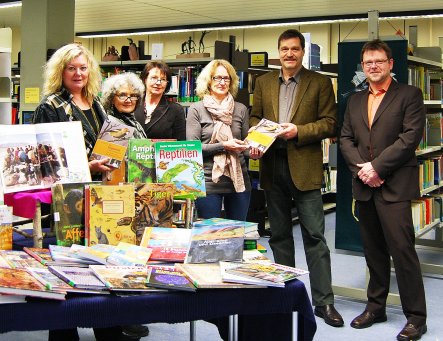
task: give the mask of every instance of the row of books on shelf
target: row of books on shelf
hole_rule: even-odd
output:
[[[413,200],[411,204],[412,208],[412,213],[413,221],[415,232],[418,232],[431,224],[435,222],[443,222],[443,194],[437,193],[432,193],[415,200]]]
[[[408,65],[408,84],[415,86],[421,89],[425,100],[442,100],[442,81],[440,72],[436,72],[427,68],[423,66],[415,65]]]
[[[420,157],[418,161],[419,167],[419,178],[420,190],[424,190],[435,185],[440,186],[440,182],[443,181],[443,151],[439,151],[428,154],[427,153],[425,158]]]
[[[322,188],[321,189],[322,193],[336,192],[337,190],[337,169],[329,167],[324,167],[322,184]]]
[[[428,113],[426,116],[426,120],[423,132],[423,136],[417,149],[418,150],[424,150],[429,147],[436,146],[440,147],[443,142],[443,128],[442,113]]]

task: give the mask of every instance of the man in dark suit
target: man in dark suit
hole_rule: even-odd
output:
[[[260,185],[265,191],[268,213],[272,235],[269,242],[276,262],[284,265],[295,266],[295,255],[291,209],[293,199],[297,209],[310,276],[312,299],[316,315],[323,318],[327,324],[337,327],[344,325],[342,317],[334,307],[334,295],[332,289],[330,254],[324,235],[325,224],[321,191],[323,172],[323,158],[321,144],[322,139],[336,136],[336,104],[331,81],[328,77],[306,69],[302,66],[305,44],[304,36],[298,30],[287,30],[281,34],[278,40],[278,48],[282,67],[280,71],[270,72],[256,79],[254,94],[254,102],[250,117],[250,125],[254,126],[263,118],[281,123],[284,129],[279,133],[279,137],[264,155],[256,149],[251,149],[251,158],[260,158]]]
[[[398,83],[390,77],[393,66],[392,54],[388,45],[378,39],[364,44],[361,54],[361,63],[370,88],[349,97],[340,139],[341,151],[353,175],[353,196],[357,203],[361,236],[370,277],[367,290],[368,301],[364,312],[351,322],[353,328],[368,328],[374,323],[386,321],[386,300],[388,295],[390,282],[391,256],[393,260],[403,309],[408,322],[397,336],[397,340],[418,340],[426,331],[426,306],[424,289],[419,261],[414,246],[415,240],[411,209],[411,200],[419,197],[419,171],[415,151],[421,139],[425,121],[425,112],[422,94],[418,88]]]

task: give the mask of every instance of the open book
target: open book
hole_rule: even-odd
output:
[[[0,176],[4,193],[9,193],[35,189],[49,188],[52,184],[59,183],[87,182],[91,181],[81,122],[73,122],[48,123],[29,125],[0,125],[1,136],[0,141]]]

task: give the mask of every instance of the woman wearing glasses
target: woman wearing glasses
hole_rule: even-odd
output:
[[[189,107],[186,122],[186,136],[188,140],[202,140],[205,180],[207,196],[196,200],[197,213],[200,218],[220,217],[223,204],[226,218],[245,221],[247,214],[250,199],[251,187],[246,165],[244,154],[248,146],[243,140],[247,136],[249,125],[248,109],[242,104],[234,101],[239,85],[239,79],[233,66],[225,60],[220,59],[211,61],[202,71],[197,79],[196,93],[202,99]]]
[[[103,84],[101,101],[108,115],[112,115],[124,124],[135,128],[133,136],[135,138],[146,138],[146,135],[142,126],[134,117],[134,111],[144,93],[144,86],[138,75],[128,72],[109,77]]]
[[[138,104],[135,113],[135,118],[143,127],[148,138],[167,139],[185,140],[186,136],[186,130],[185,115],[183,107],[179,104],[167,101],[165,94],[169,89],[171,80],[171,73],[169,68],[166,63],[153,61],[147,64],[141,74],[141,78],[146,88],[145,98]]]

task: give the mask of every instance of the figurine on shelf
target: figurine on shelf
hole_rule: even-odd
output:
[[[181,46],[182,52],[181,54],[187,54],[188,52],[187,45],[187,41],[186,41],[184,42],[183,42]]]
[[[139,55],[138,50],[136,45],[131,38],[127,38],[129,42],[129,46],[128,51],[130,60],[137,60],[139,59]]]
[[[208,32],[208,30],[207,32],[206,30],[202,32],[199,42],[199,53],[203,53],[205,49],[204,43],[203,40],[205,36]]]
[[[187,45],[188,53],[194,53],[195,51],[195,47],[196,45],[194,41],[191,37],[192,36],[190,36],[187,42]]]
[[[118,61],[120,58],[118,53],[115,47],[116,46],[110,46],[105,54],[102,59],[102,61]]]

